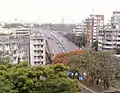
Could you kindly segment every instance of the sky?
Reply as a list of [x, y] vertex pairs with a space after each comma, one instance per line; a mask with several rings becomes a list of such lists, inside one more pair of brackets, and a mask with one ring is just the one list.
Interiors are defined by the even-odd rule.
[[16, 18], [16, 19], [25, 21], [29, 22], [33, 22], [46, 23], [46, 22], [53, 23], [61, 23], [61, 21], [64, 17], [64, 22], [67, 23], [79, 23], [81, 22], [92, 13], [95, 14], [104, 14], [105, 16], [105, 21], [107, 22], [110, 18], [112, 16], [112, 12], [115, 11], [120, 11], [120, 0], [0, 0], [0, 21], [7, 21], [12, 20]]

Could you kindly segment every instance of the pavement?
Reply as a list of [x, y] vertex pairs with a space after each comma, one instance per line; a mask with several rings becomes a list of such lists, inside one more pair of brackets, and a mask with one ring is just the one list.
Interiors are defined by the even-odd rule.
[[94, 91], [81, 83], [79, 83], [79, 84], [82, 89], [82, 93], [99, 93], [95, 91]]

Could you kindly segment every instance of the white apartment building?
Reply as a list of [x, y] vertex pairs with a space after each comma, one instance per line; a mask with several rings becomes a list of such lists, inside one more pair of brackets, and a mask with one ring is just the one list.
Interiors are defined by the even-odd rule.
[[41, 65], [45, 65], [46, 63], [46, 51], [45, 50], [46, 46], [46, 42], [44, 34], [40, 32], [35, 31], [31, 33], [30, 38], [30, 63], [32, 66]]
[[101, 34], [102, 32], [101, 36], [101, 40], [99, 40], [98, 45], [98, 50], [116, 50], [117, 47], [120, 47], [120, 28], [117, 29], [113, 28], [106, 28], [102, 31], [101, 29]]
[[120, 11], [113, 11], [113, 14], [111, 18], [111, 26], [114, 28], [118, 27], [117, 28], [119, 27], [120, 29]]
[[32, 29], [28, 28], [13, 28], [10, 30], [12, 30], [11, 34], [17, 36], [29, 36], [30, 34], [30, 30]]
[[109, 23], [105, 26], [103, 30], [101, 29], [99, 30], [98, 45], [98, 50], [114, 50], [118, 47], [120, 47], [120, 11], [114, 11], [112, 16], [111, 19], [110, 23]]

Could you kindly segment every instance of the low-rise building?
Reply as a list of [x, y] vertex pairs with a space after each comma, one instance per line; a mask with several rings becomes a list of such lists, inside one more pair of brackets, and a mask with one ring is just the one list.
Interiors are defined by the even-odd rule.
[[20, 37], [19, 35], [19, 37], [8, 35], [3, 35], [5, 36], [0, 36], [0, 51], [2, 54], [2, 56], [9, 56], [10, 57], [12, 62], [14, 63], [18, 63], [18, 59], [20, 58], [20, 61], [28, 59], [29, 53], [28, 47], [29, 47], [28, 43], [29, 37]]

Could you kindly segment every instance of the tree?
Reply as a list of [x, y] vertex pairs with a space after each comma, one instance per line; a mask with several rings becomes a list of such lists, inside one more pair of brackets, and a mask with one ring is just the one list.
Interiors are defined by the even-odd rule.
[[81, 47], [85, 46], [86, 42], [85, 38], [85, 34], [83, 33], [82, 32], [80, 36], [75, 36], [75, 34], [69, 33], [65, 34], [64, 37], [65, 37], [69, 40], [76, 44], [77, 46]]
[[108, 89], [112, 81], [112, 80], [116, 80], [115, 76], [116, 76], [119, 71], [119, 67], [117, 66], [120, 66], [119, 59], [115, 57], [109, 52], [100, 52], [90, 51], [86, 51], [82, 54], [76, 55], [71, 56], [69, 60], [69, 65], [71, 69], [75, 69], [79, 71], [79, 73], [85, 73], [87, 74], [87, 78], [86, 79], [90, 84], [90, 81], [93, 85], [95, 81], [99, 79], [101, 80], [103, 85], [104, 89]]
[[21, 62], [20, 64], [16, 64], [14, 65], [10, 64], [6, 65], [0, 65], [0, 93], [77, 93], [81, 91], [81, 90], [78, 84], [78, 81], [68, 78], [68, 73], [67, 75], [66, 70], [70, 69], [68, 67], [61, 64], [54, 65], [50, 66], [37, 66], [33, 67], [29, 66], [27, 62]]
[[[92, 86], [95, 82], [96, 84], [101, 83], [103, 85], [104, 89], [108, 89], [110, 85], [114, 86], [113, 81], [115, 80], [120, 81], [119, 76], [120, 78], [120, 73], [119, 75], [120, 70], [119, 68], [120, 64], [120, 62], [119, 64], [120, 59], [115, 57], [111, 52], [99, 52], [91, 50], [80, 50], [82, 51], [78, 50], [80, 51], [73, 51], [69, 53], [65, 53], [56, 55], [56, 56], [53, 62], [56, 64], [57, 63], [62, 63], [66, 65], [70, 66], [70, 67], [71, 70], [75, 70], [79, 72], [80, 74], [85, 73], [86, 73], [87, 77], [86, 75], [85, 80], [86, 80], [88, 84], [92, 84]], [[100, 80], [101, 82], [98, 81]]]
[[98, 51], [98, 41], [94, 41], [96, 42], [93, 42], [92, 47], [93, 50]]
[[116, 50], [116, 54], [120, 54], [120, 48], [117, 48]]

